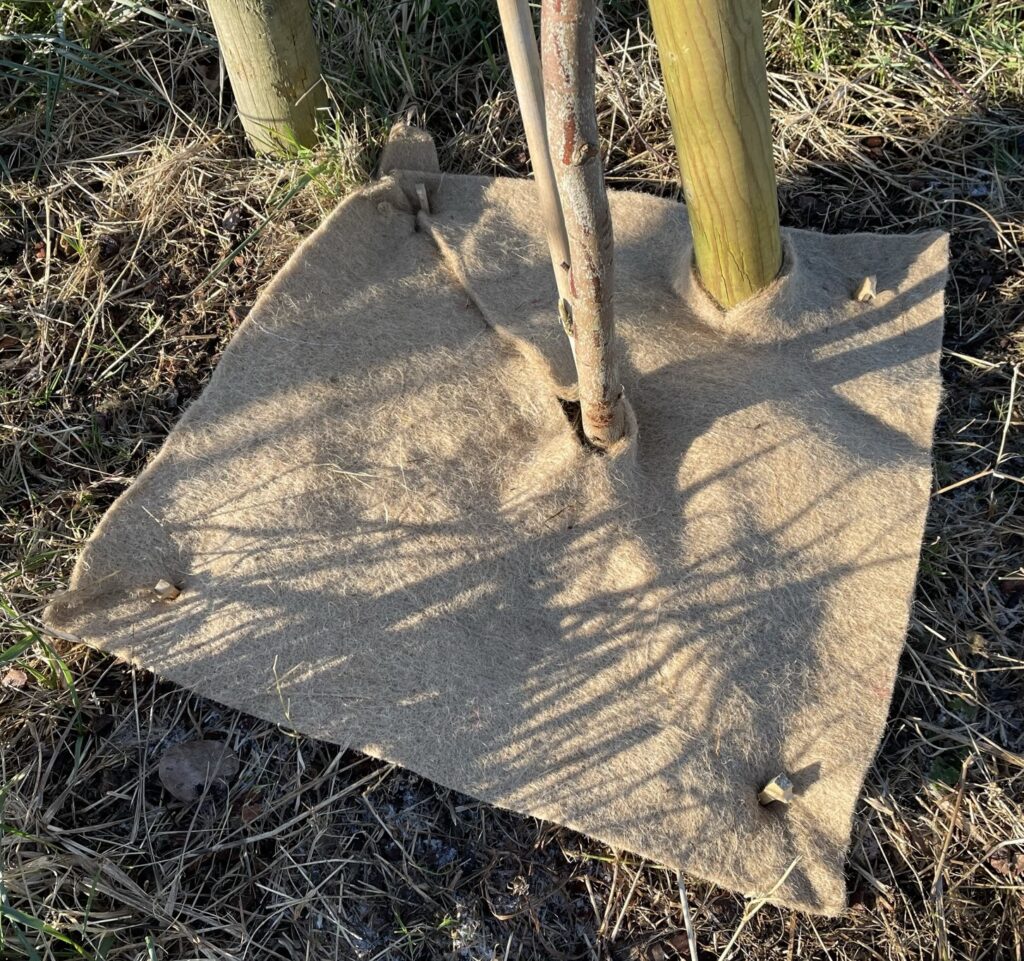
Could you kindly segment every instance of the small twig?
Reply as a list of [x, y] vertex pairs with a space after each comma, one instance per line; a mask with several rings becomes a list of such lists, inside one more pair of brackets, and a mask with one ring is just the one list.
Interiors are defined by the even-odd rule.
[[957, 821], [964, 794], [967, 771], [975, 756], [971, 754], [964, 759], [956, 797], [948, 826], [936, 864], [931, 893], [937, 917], [938, 954], [942, 961], [947, 961], [949, 954], [948, 934], [945, 926], [943, 870], [949, 846]]
[[995, 463], [996, 469], [1002, 463], [1008, 434], [1013, 416], [1013, 412], [1015, 400], [1016, 389], [1020, 365], [1016, 363], [1013, 368], [1007, 410], [1007, 415], [1003, 425], [1000, 443]]
[[698, 961], [698, 956], [697, 945], [690, 907], [684, 881], [683, 873], [680, 870], [677, 874], [679, 892], [684, 924], [686, 930], [690, 957], [691, 961]]
[[614, 902], [619, 874], [619, 860], [616, 856], [612, 869], [612, 877], [609, 889], [608, 898], [605, 905], [605, 910], [598, 929], [598, 937], [603, 937], [607, 929], [609, 919]]
[[779, 879], [766, 894], [751, 899], [745, 907], [744, 912], [736, 929], [719, 958], [719, 961], [726, 961], [744, 928], [782, 885], [793, 871], [800, 859], [799, 856], [793, 860]]
[[972, 482], [993, 474], [991, 467], [970, 476], [945, 486], [935, 491], [931, 496], [936, 497]]
[[614, 943], [618, 936], [619, 931], [633, 897], [641, 875], [641, 868], [638, 867], [624, 902], [610, 936], [610, 941]]
[[965, 725], [965, 729], [969, 730], [974, 737], [970, 738], [956, 732], [925, 721], [919, 718], [911, 718], [909, 722], [917, 727], [942, 736], [954, 742], [970, 747], [975, 751], [982, 753], [987, 753], [1009, 764], [1024, 769], [1024, 755], [1018, 754], [1008, 750], [995, 743], [990, 739]]

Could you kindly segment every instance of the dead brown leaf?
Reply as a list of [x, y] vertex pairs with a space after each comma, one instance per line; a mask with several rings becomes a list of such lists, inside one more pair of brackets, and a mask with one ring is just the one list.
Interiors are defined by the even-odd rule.
[[11, 668], [5, 672], [2, 683], [6, 687], [18, 689], [23, 689], [28, 683], [29, 677], [26, 671], [19, 668]]
[[263, 807], [258, 799], [250, 799], [243, 804], [240, 811], [240, 819], [244, 825], [249, 825], [260, 817], [263, 813]]
[[996, 873], [1009, 878], [1015, 878], [1024, 874], [1024, 851], [1017, 851], [1010, 849], [1000, 849], [991, 855], [988, 862], [990, 866]]
[[184, 802], [192, 802], [199, 799], [206, 790], [218, 783], [225, 785], [238, 771], [240, 766], [237, 758], [230, 750], [225, 742], [217, 740], [196, 740], [179, 744], [166, 751], [160, 760], [158, 771], [161, 783], [174, 797]]

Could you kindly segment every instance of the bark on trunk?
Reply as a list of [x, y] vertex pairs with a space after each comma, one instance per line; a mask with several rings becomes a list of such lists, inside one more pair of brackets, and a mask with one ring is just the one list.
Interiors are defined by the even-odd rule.
[[566, 324], [576, 357], [583, 428], [588, 439], [598, 447], [607, 447], [622, 437], [625, 422], [614, 339], [613, 292], [613, 234], [604, 184], [595, 108], [595, 0], [544, 0], [542, 7], [542, 55], [548, 135], [569, 245], [569, 298], [572, 312]]

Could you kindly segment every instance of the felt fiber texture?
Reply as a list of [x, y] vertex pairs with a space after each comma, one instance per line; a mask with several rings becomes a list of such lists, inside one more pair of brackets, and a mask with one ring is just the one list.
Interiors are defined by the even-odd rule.
[[[393, 173], [344, 201], [271, 283], [230, 344], [203, 395], [190, 407], [151, 464], [111, 509], [81, 554], [70, 587], [47, 611], [48, 624], [234, 708], [393, 762], [480, 799], [551, 820], [745, 893], [827, 915], [845, 906], [844, 863], [854, 804], [883, 729], [907, 623], [930, 487], [930, 445], [940, 390], [938, 367], [947, 248], [945, 234], [829, 236], [787, 229], [785, 270], [771, 288], [726, 314], [694, 282], [684, 206], [634, 193], [611, 193], [616, 259], [615, 302], [631, 433], [605, 457], [584, 449], [570, 421], [573, 376], [532, 181], [438, 175], [431, 157], [412, 148], [396, 155], [427, 170]], [[759, 806], [757, 790], [783, 770], [796, 786], [792, 805]], [[862, 304], [851, 296], [866, 275], [877, 275], [878, 297]], [[174, 601], [159, 601], [151, 587], [164, 578], [182, 589]], [[426, 185], [432, 214], [420, 212], [416, 183]]]

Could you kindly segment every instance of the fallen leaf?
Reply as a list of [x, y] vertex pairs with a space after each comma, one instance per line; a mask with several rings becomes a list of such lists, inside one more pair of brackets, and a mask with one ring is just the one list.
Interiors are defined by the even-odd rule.
[[19, 668], [11, 668], [5, 672], [2, 682], [4, 686], [19, 689], [23, 688], [27, 685], [29, 678], [27, 673], [23, 670]]
[[651, 946], [648, 956], [652, 961], [675, 961], [675, 959], [690, 959], [689, 945], [686, 934], [682, 932], [677, 932], [667, 938]]
[[222, 740], [195, 740], [176, 745], [164, 753], [159, 762], [158, 772], [161, 783], [175, 798], [185, 802], [194, 802], [210, 787], [218, 783], [224, 785], [239, 771], [239, 761]]
[[1024, 873], [1024, 851], [1016, 851], [1005, 849], [1001, 849], [990, 855], [989, 864], [996, 873], [1009, 878], [1014, 878]]

